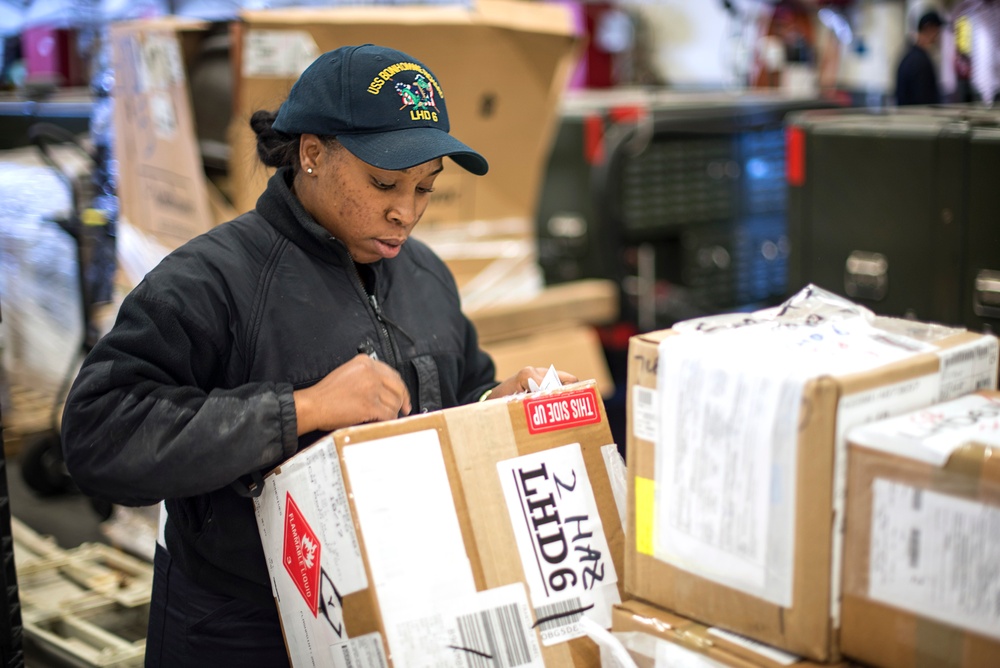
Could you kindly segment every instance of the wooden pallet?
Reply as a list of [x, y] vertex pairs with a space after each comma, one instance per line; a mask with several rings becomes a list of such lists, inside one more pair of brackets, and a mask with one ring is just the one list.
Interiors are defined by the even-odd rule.
[[8, 460], [15, 459], [20, 452], [23, 441], [32, 435], [46, 432], [54, 428], [53, 422], [54, 398], [53, 394], [41, 391], [33, 388], [15, 385], [9, 385], [4, 389], [2, 426], [3, 432], [4, 451]]
[[85, 543], [74, 549], [61, 549], [51, 537], [42, 537], [15, 518], [11, 522], [24, 637], [70, 665], [88, 668], [128, 668], [143, 665], [152, 581], [152, 565], [114, 548], [100, 543]]

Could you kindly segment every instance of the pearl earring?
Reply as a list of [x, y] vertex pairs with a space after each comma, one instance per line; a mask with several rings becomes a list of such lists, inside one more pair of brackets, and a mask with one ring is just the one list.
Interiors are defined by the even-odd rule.
[[313, 174], [313, 170], [310, 166], [310, 168], [306, 168], [308, 169], [306, 170], [309, 175]]

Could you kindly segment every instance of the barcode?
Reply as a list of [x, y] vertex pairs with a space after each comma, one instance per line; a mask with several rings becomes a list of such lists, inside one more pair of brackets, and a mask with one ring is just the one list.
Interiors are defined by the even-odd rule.
[[950, 355], [944, 360], [944, 366], [945, 368], [959, 364], [962, 364], [976, 360], [977, 353], [983, 354], [981, 353], [986, 352], [979, 349], [971, 349], [963, 351], [957, 352]]
[[636, 393], [635, 393], [637, 404], [642, 408], [651, 408], [653, 404], [653, 392], [645, 388], [636, 387]]
[[582, 608], [580, 598], [573, 598], [547, 605], [538, 606], [535, 610], [537, 622], [536, 626], [543, 632], [567, 626], [579, 621], [582, 617], [585, 610], [593, 606]]
[[516, 603], [458, 617], [458, 626], [465, 657], [465, 665], [469, 668], [511, 668], [529, 664], [532, 660], [525, 629]]
[[910, 534], [908, 548], [909, 564], [911, 569], [915, 569], [919, 567], [920, 555], [920, 530], [917, 528], [912, 528]]
[[341, 647], [343, 655], [344, 665], [348, 668], [353, 668], [353, 663], [350, 650], [348, 643], [344, 643]]

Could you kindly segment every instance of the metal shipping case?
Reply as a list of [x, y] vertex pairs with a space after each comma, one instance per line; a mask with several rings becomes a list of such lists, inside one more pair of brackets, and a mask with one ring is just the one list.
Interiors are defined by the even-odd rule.
[[790, 291], [811, 282], [846, 296], [880, 314], [965, 326], [977, 330], [1000, 323], [1000, 213], [1000, 195], [995, 183], [1000, 170], [1000, 112], [965, 106], [935, 106], [883, 111], [852, 110], [802, 112], [789, 117], [789, 175]]
[[548, 164], [536, 219], [539, 259], [548, 284], [591, 277], [612, 278], [622, 285], [623, 320], [635, 320], [641, 330], [665, 327], [680, 319], [745, 306], [759, 305], [785, 295], [788, 247], [786, 224], [785, 146], [784, 121], [787, 112], [831, 106], [820, 100], [763, 93], [748, 94], [677, 92], [626, 89], [568, 96], [563, 105], [558, 133]]

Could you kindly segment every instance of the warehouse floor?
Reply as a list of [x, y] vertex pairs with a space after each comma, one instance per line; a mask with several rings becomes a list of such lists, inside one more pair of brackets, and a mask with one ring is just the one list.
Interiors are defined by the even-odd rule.
[[[100, 519], [84, 495], [76, 493], [53, 497], [41, 497], [26, 485], [21, 476], [20, 467], [15, 457], [7, 461], [7, 482], [12, 516], [40, 534], [52, 536], [62, 548], [74, 548], [85, 542], [108, 542], [99, 529]], [[70, 665], [49, 654], [41, 647], [26, 640], [24, 646], [26, 668], [61, 668]]]

